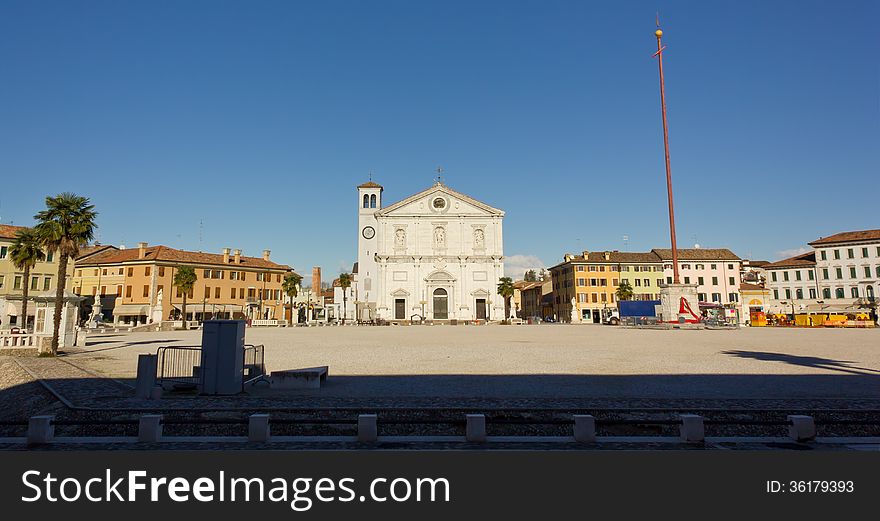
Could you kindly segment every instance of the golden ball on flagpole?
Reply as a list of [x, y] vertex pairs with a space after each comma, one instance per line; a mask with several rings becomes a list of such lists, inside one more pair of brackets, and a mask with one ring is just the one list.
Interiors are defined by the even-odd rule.
[[662, 37], [663, 33], [662, 30], [659, 29], [655, 31], [655, 34], [658, 39]]

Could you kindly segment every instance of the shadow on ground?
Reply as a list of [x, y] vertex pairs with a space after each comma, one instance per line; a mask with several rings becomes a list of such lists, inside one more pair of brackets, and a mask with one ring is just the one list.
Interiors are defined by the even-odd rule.
[[734, 350], [722, 351], [722, 354], [742, 358], [773, 362], [779, 362], [797, 366], [828, 370], [851, 374], [859, 375], [880, 374], [880, 371], [874, 369], [855, 366], [856, 362], [818, 357], [793, 355], [784, 353]]

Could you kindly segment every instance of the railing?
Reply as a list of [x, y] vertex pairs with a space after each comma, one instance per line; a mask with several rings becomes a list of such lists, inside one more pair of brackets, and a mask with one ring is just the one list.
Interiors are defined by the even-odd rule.
[[37, 347], [39, 343], [38, 339], [39, 335], [24, 333], [9, 333], [0, 335], [0, 347]]
[[284, 321], [273, 319], [268, 320], [264, 319], [260, 319], [251, 321], [251, 326], [273, 326], [286, 325], [286, 321]]
[[158, 358], [156, 383], [164, 388], [168, 387], [180, 389], [185, 388], [196, 388], [200, 384], [201, 376], [201, 362], [202, 348], [197, 346], [168, 346], [159, 348], [157, 352]]

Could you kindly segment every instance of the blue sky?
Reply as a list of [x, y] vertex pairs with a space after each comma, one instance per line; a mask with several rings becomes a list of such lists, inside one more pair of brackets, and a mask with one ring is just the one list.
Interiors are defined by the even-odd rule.
[[309, 275], [312, 264], [332, 273], [352, 264], [356, 254], [356, 187], [371, 172], [385, 188], [385, 202], [399, 200], [430, 185], [436, 166], [443, 165], [448, 185], [505, 210], [505, 252], [518, 268], [533, 263], [555, 264], [566, 251], [618, 249], [644, 250], [668, 245], [654, 26], [657, 8], [663, 22], [671, 149], [679, 244], [730, 248], [743, 257], [776, 259], [816, 238], [839, 231], [877, 227], [877, 179], [880, 172], [880, 2], [443, 2], [11, 1], [0, 0], [0, 221], [28, 225], [46, 195], [70, 190], [90, 197], [98, 208], [101, 242], [132, 245], [139, 241], [213, 252], [228, 246], [255, 255], [270, 247], [273, 257]]

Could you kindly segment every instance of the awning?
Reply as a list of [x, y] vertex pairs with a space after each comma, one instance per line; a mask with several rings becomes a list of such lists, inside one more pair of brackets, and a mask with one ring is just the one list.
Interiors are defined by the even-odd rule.
[[841, 304], [809, 304], [802, 309], [796, 311], [811, 313], [850, 313], [858, 311], [865, 311], [856, 304], [839, 303]]
[[113, 316], [144, 316], [149, 315], [149, 306], [145, 305], [129, 304], [124, 304], [120, 305], [116, 305], [113, 309]]

